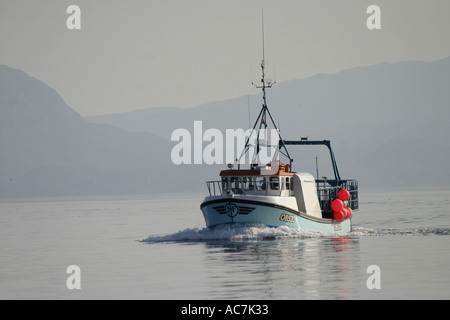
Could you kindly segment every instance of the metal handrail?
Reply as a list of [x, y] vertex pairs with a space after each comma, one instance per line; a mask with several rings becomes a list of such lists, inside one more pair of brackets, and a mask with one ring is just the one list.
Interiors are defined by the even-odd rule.
[[[290, 190], [286, 188], [286, 182], [281, 181], [275, 182], [265, 181], [265, 188], [260, 190], [257, 189], [257, 182], [254, 182], [253, 189], [248, 189], [243, 187], [244, 183], [248, 184], [250, 181], [242, 179], [237, 179], [232, 182], [228, 181], [227, 183], [231, 186], [229, 188], [227, 187], [224, 191], [223, 184], [224, 182], [219, 180], [211, 181], [206, 181], [208, 191], [210, 196], [225, 195], [225, 194], [230, 195], [245, 195], [249, 194], [254, 195], [268, 195], [270, 189], [270, 194], [276, 196], [281, 196], [282, 190]], [[278, 190], [270, 188], [270, 183], [274, 183], [278, 184]], [[237, 188], [233, 188], [231, 184], [237, 183], [239, 187]]]
[[[340, 184], [338, 186], [335, 180], [316, 180], [317, 193], [321, 209], [327, 211], [331, 211], [331, 202], [335, 199], [337, 199], [339, 190], [344, 189], [348, 190], [350, 194], [350, 198], [347, 205], [353, 210], [358, 208], [358, 180], [339, 180]], [[276, 196], [281, 196], [282, 190], [293, 190], [291, 189], [286, 189], [286, 182], [278, 181], [278, 190], [271, 189], [270, 186], [271, 181], [265, 181], [266, 188], [262, 190], [257, 190], [257, 186], [254, 182], [254, 189], [249, 189], [243, 188], [243, 183], [249, 183], [249, 180], [237, 179], [232, 182], [238, 184], [239, 188], [232, 188], [232, 186], [228, 187], [224, 190], [223, 185], [223, 181], [219, 180], [211, 181], [206, 182], [208, 191], [210, 196], [227, 195], [268, 195], [270, 189], [270, 193], [270, 194]], [[229, 180], [227, 183], [232, 184]], [[290, 181], [292, 187], [292, 180], [291, 182]]]
[[[222, 182], [220, 181], [208, 181], [206, 182], [208, 190], [208, 191], [211, 197], [213, 195], [217, 195], [216, 189], [217, 190], [219, 191], [219, 195], [221, 195], [223, 194], [222, 187]], [[217, 184], [217, 189], [216, 187]]]

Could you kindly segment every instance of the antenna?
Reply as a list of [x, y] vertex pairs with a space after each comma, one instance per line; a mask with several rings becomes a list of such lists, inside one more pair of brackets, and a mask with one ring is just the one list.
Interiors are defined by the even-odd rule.
[[277, 78], [276, 75], [276, 63], [274, 59], [273, 64], [273, 73], [274, 81], [275, 83]]
[[264, 106], [267, 107], [265, 93], [265, 88], [270, 88], [277, 82], [270, 80], [272, 79], [265, 80], [265, 44], [264, 23], [264, 13], [262, 8], [262, 50], [263, 58], [261, 62], [262, 75], [261, 82], [262, 86], [259, 86], [252, 82], [252, 83], [256, 88], [260, 88], [263, 92]]
[[318, 163], [318, 156], [317, 154], [315, 159], [316, 161], [316, 180], [319, 180], [319, 176]]
[[[257, 130], [256, 145], [256, 151], [255, 158], [257, 157], [260, 149], [260, 132], [263, 125], [266, 130], [268, 121], [270, 120], [274, 128], [277, 132], [279, 137], [278, 152], [282, 154], [288, 158], [290, 162], [289, 170], [292, 170], [292, 164], [293, 160], [290, 156], [284, 141], [281, 136], [280, 131], [277, 127], [271, 114], [267, 106], [266, 93], [266, 88], [270, 88], [276, 83], [269, 79], [266, 82], [265, 77], [265, 46], [264, 23], [264, 13], [262, 9], [262, 44], [263, 58], [261, 64], [262, 77], [261, 78], [261, 85], [257, 85], [252, 82], [253, 86], [254, 84], [256, 88], [262, 89], [263, 95], [263, 103], [262, 108], [259, 114], [251, 132], [250, 136], [251, 136], [254, 131]], [[250, 146], [249, 141], [250, 141], [250, 137], [248, 137], [241, 155], [237, 160], [238, 168], [240, 168], [240, 160], [244, 154], [248, 151]], [[284, 148], [284, 152], [280, 151]], [[259, 131], [258, 128], [258, 122], [259, 124]]]
[[248, 123], [249, 129], [251, 125], [250, 120], [250, 99], [249, 95], [247, 95], [247, 99], [248, 115]]
[[264, 64], [265, 58], [265, 46], [264, 42], [265, 38], [264, 33], [264, 12], [262, 8], [262, 45], [263, 57], [262, 64]]

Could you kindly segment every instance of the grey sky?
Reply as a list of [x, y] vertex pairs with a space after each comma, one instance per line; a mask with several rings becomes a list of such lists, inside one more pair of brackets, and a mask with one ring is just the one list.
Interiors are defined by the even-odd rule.
[[[264, 8], [266, 41], [267, 76], [280, 82], [321, 73], [334, 73], [347, 68], [408, 60], [433, 61], [450, 55], [450, 42], [448, 36], [450, 29], [450, 1], [446, 0], [269, 0], [169, 0], [163, 1], [141, 0], [88, 0], [80, 1], [50, 0], [0, 0], [0, 63], [22, 70], [55, 88], [69, 105], [84, 116], [127, 111], [145, 108], [170, 106], [189, 107], [257, 92], [249, 82], [259, 80], [261, 53], [261, 9]], [[367, 6], [375, 4], [381, 7], [381, 30], [367, 30]], [[67, 30], [67, 6], [77, 4], [81, 9], [81, 30]]]

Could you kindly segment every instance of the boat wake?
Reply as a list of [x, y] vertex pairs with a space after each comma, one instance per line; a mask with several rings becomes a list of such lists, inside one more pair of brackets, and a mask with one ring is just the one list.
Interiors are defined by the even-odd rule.
[[231, 224], [218, 226], [214, 229], [202, 228], [190, 228], [182, 230], [172, 234], [164, 235], [152, 235], [140, 241], [147, 243], [184, 242], [235, 241], [261, 241], [274, 240], [297, 239], [337, 237], [348, 237], [353, 238], [377, 236], [441, 236], [450, 235], [450, 228], [438, 228], [434, 227], [426, 228], [392, 229], [393, 228], [379, 229], [373, 229], [361, 227], [354, 227], [352, 232], [344, 235], [336, 234], [328, 234], [294, 229], [282, 226], [277, 228], [272, 228], [264, 225]]
[[408, 228], [404, 229], [390, 228], [376, 229], [372, 229], [361, 227], [355, 227], [350, 234], [353, 236], [443, 236], [450, 235], [450, 228], [436, 227], [428, 227]]
[[172, 234], [159, 236], [151, 236], [141, 241], [151, 243], [168, 242], [176, 242], [197, 241], [201, 242], [206, 241], [257, 241], [295, 238], [316, 237], [320, 236], [320, 233], [298, 230], [283, 226], [277, 228], [273, 228], [258, 224], [252, 225], [235, 223], [235, 224], [220, 225], [213, 229], [203, 228], [189, 228]]

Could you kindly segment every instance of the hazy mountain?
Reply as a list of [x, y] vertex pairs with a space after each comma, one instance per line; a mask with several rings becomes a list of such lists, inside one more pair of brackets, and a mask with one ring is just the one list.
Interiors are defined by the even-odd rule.
[[67, 105], [57, 93], [40, 81], [30, 77], [23, 72], [4, 66], [0, 66], [0, 197], [85, 195], [141, 193], [176, 190], [174, 185], [159, 183], [163, 178], [169, 176], [165, 172], [170, 160], [170, 147], [167, 142], [149, 133], [130, 133], [116, 127], [89, 123]]
[[[331, 139], [342, 176], [358, 178], [362, 187], [376, 187], [423, 188], [449, 186], [450, 166], [447, 159], [450, 155], [450, 127], [447, 122], [450, 118], [450, 57], [434, 62], [414, 62], [384, 63], [379, 65], [349, 69], [335, 74], [321, 74], [308, 78], [281, 83], [268, 90], [268, 101], [269, 107], [285, 139], [296, 139], [307, 136], [311, 139]], [[187, 109], [179, 108], [153, 108], [121, 114], [113, 114], [87, 118], [91, 122], [112, 124], [129, 131], [143, 131], [152, 133], [167, 140], [175, 128], [185, 128], [192, 132], [193, 120], [203, 120], [203, 130], [210, 128], [249, 128], [249, 108], [252, 125], [259, 112], [261, 105], [261, 95], [257, 94]], [[320, 174], [330, 175], [327, 151], [308, 147], [301, 149], [291, 146], [291, 155], [295, 155], [295, 170], [315, 172], [315, 155], [319, 155]]]
[[[227, 129], [246, 128], [255, 121], [261, 107], [261, 93], [190, 108], [154, 108], [126, 113], [84, 118], [69, 107], [55, 91], [40, 81], [7, 66], [0, 66], [0, 197], [130, 194], [140, 193], [206, 191], [204, 181], [217, 179], [218, 170], [226, 166], [190, 165], [173, 166], [170, 155], [175, 142], [171, 142], [170, 137], [174, 129], [186, 128], [193, 134], [193, 121], [203, 120], [203, 131], [209, 128]], [[450, 118], [450, 57], [436, 62], [405, 62], [350, 69], [333, 75], [321, 74], [308, 78], [281, 83], [268, 90], [268, 106], [285, 139], [298, 139], [306, 136], [310, 139], [331, 139], [342, 177], [358, 178], [361, 190], [374, 187], [389, 188], [424, 188], [449, 186], [450, 166], [447, 159], [450, 155], [450, 128], [447, 123]], [[314, 147], [290, 147], [295, 170], [315, 173], [315, 156], [319, 157], [319, 175], [331, 175], [327, 149]]]

